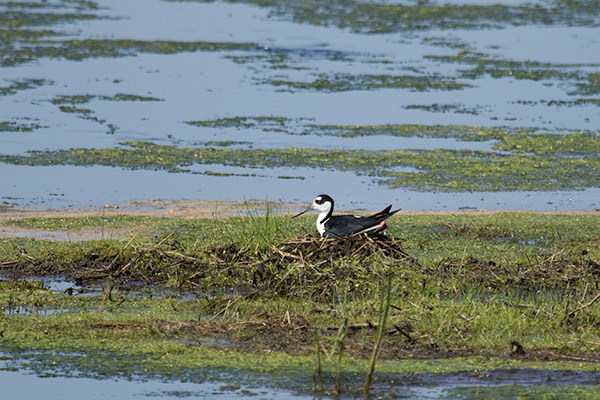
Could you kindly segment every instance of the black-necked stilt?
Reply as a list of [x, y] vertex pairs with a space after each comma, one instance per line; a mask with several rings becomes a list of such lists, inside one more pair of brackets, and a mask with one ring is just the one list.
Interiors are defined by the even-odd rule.
[[388, 226], [384, 220], [401, 210], [399, 209], [391, 211], [391, 205], [379, 212], [370, 216], [366, 217], [351, 215], [344, 215], [332, 216], [334, 205], [334, 201], [329, 195], [321, 194], [314, 199], [311, 207], [292, 217], [293, 218], [297, 217], [311, 210], [318, 210], [320, 213], [317, 219], [316, 226], [322, 238], [336, 238], [368, 232], [377, 229], [384, 229]]

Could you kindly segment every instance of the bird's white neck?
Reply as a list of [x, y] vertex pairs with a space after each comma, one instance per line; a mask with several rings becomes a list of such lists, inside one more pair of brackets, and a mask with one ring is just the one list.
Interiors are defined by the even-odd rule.
[[318, 231], [322, 237], [326, 229], [325, 228], [325, 223], [328, 218], [329, 213], [329, 209], [321, 212], [317, 218], [316, 222], [316, 226]]

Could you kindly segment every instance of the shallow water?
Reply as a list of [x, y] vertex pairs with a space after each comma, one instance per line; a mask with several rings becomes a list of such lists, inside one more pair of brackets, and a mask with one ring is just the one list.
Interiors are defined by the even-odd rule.
[[[51, 54], [1, 68], [0, 88], [31, 79], [43, 80], [0, 97], [0, 120], [26, 127], [36, 125], [32, 131], [0, 131], [0, 154], [17, 155], [33, 150], [57, 150], [75, 148], [112, 148], [126, 141], [150, 141], [162, 145], [203, 148], [213, 142], [233, 141], [233, 148], [410, 149], [440, 149], [492, 151], [493, 142], [470, 142], [451, 139], [381, 136], [346, 138], [316, 134], [302, 127], [301, 134], [240, 127], [200, 128], [186, 122], [250, 116], [267, 116], [300, 119], [318, 125], [436, 124], [539, 129], [550, 132], [584, 130], [596, 132], [600, 124], [596, 93], [581, 93], [584, 78], [600, 66], [600, 29], [595, 18], [589, 23], [499, 23], [466, 29], [433, 27], [375, 34], [365, 33], [352, 25], [340, 29], [333, 22], [323, 27], [303, 21], [304, 16], [244, 2], [186, 2], [150, 0], [99, 0], [97, 9], [78, 9], [75, 3], [63, 3], [60, 9], [42, 8], [41, 12], [91, 14], [94, 18], [68, 20], [60, 24], [34, 25], [31, 29], [51, 29], [65, 36], [50, 36], [51, 43], [74, 39], [122, 40], [239, 43], [250, 43], [250, 48], [212, 51], [128, 50], [126, 56], [93, 55], [70, 61], [68, 45], [65, 56]], [[378, 183], [377, 176], [361, 176], [355, 172], [321, 171], [300, 166], [290, 171], [238, 168], [251, 176], [214, 176], [158, 171], [130, 171], [119, 167], [21, 166], [0, 163], [3, 189], [0, 200], [10, 204], [49, 207], [92, 207], [150, 198], [244, 199], [251, 198], [306, 202], [324, 190], [334, 196], [340, 206], [374, 209], [392, 202], [405, 209], [432, 210], [471, 207], [490, 209], [588, 210], [597, 208], [597, 185], [592, 183], [585, 191], [551, 192], [438, 193], [403, 187], [394, 190]], [[300, 88], [293, 85], [337, 74], [374, 76], [378, 75], [423, 76], [469, 85], [453, 90], [406, 87], [371, 87], [369, 83], [354, 82], [348, 89]], [[479, 72], [481, 65], [465, 60], [446, 59], [462, 52], [481, 54], [490, 69]], [[63, 96], [91, 96], [88, 102], [61, 109], [55, 100]], [[561, 77], [541, 75], [523, 79], [513, 77], [511, 67], [516, 74], [559, 71]], [[138, 100], [113, 101], [115, 94], [136, 95]], [[513, 0], [499, 2], [507, 6], [531, 3]], [[219, 167], [214, 171], [228, 171], [231, 167]], [[471, 3], [453, 0], [456, 5]]]
[[[172, 377], [130, 378], [99, 376], [70, 369], [65, 375], [65, 365], [56, 368], [32, 369], [13, 354], [0, 352], [0, 384], [3, 388], [3, 398], [9, 400], [24, 400], [44, 398], [79, 399], [83, 398], [102, 399], [157, 398], [164, 399], [198, 398], [235, 399], [245, 398], [268, 399], [310, 399], [335, 397], [322, 393], [313, 393], [298, 378], [290, 377], [285, 389], [257, 383], [245, 384], [243, 376], [222, 374], [222, 380], [212, 378], [208, 380], [185, 377], [185, 381]], [[598, 394], [596, 389], [599, 376], [598, 372], [540, 370], [536, 369], [500, 369], [457, 373], [423, 374], [404, 374], [377, 376], [371, 388], [371, 396], [404, 399], [479, 399], [483, 398], [510, 399], [522, 396], [535, 396], [570, 399], [589, 398]], [[360, 398], [360, 383], [354, 384], [346, 381], [363, 377], [344, 377], [340, 398]]]
[[124, 399], [139, 398], [180, 399], [184, 398], [203, 399], [239, 399], [246, 398], [269, 399], [313, 399], [310, 395], [295, 395], [282, 390], [260, 387], [248, 387], [223, 383], [200, 383], [152, 380], [98, 379], [80, 377], [40, 376], [27, 370], [11, 371], [2, 370], [0, 365], [0, 383], [3, 388], [3, 399], [10, 400], [29, 400], [45, 398], [50, 399], [78, 400], [83, 398], [90, 399]]

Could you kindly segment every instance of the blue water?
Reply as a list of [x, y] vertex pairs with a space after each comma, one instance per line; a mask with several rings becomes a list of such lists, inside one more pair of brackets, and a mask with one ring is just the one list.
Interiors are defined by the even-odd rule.
[[[185, 122], [241, 116], [271, 116], [306, 119], [316, 124], [362, 125], [367, 124], [461, 124], [473, 126], [533, 127], [551, 130], [598, 130], [600, 120], [597, 105], [548, 106], [543, 100], [575, 100], [572, 82], [552, 80], [535, 81], [485, 77], [465, 81], [473, 86], [462, 90], [420, 92], [401, 89], [338, 92], [288, 91], [263, 83], [269, 79], [308, 80], [321, 73], [411, 74], [415, 72], [453, 76], [472, 66], [433, 60], [425, 56], [455, 55], [459, 49], [436, 44], [440, 39], [472, 51], [510, 60], [563, 64], [565, 70], [597, 71], [600, 64], [600, 28], [580, 26], [509, 26], [476, 30], [429, 30], [380, 34], [361, 34], [338, 28], [295, 23], [288, 18], [270, 15], [270, 10], [249, 5], [221, 2], [174, 2], [155, 0], [99, 0], [96, 15], [110, 18], [65, 23], [51, 28], [66, 34], [65, 38], [248, 42], [260, 43], [263, 50], [164, 54], [142, 54], [118, 58], [90, 58], [79, 61], [45, 58], [1, 70], [0, 87], [25, 79], [45, 79], [47, 84], [0, 98], [0, 120], [43, 125], [33, 132], [0, 132], [0, 153], [23, 154], [30, 150], [114, 147], [125, 141], [138, 140], [182, 146], [201, 146], [208, 141], [241, 141], [239, 148], [265, 148], [312, 147], [330, 149], [491, 149], [492, 142], [473, 143], [444, 139], [397, 138], [383, 137], [349, 139], [326, 136], [267, 133], [257, 129], [212, 129], [190, 126]], [[407, 210], [455, 210], [459, 208], [549, 210], [592, 210], [600, 206], [598, 188], [568, 192], [425, 193], [379, 185], [376, 178], [343, 172], [306, 169], [243, 170], [256, 176], [219, 177], [102, 167], [31, 167], [0, 164], [1, 201], [24, 207], [92, 208], [144, 199], [204, 199], [309, 201], [318, 193], [329, 192], [342, 208], [378, 209], [390, 203]], [[117, 92], [161, 99], [153, 102], [108, 101], [97, 98], [84, 105], [103, 123], [61, 111], [50, 100], [61, 95], [81, 95], [114, 96]], [[264, 58], [270, 48], [288, 54], [287, 65], [306, 69], [272, 69]], [[408, 106], [453, 105], [476, 113], [438, 112]], [[221, 166], [205, 166], [213, 171], [227, 172], [233, 169]], [[255, 57], [244, 63], [235, 63], [232, 57]], [[346, 57], [348, 61], [330, 60], [331, 53]], [[498, 3], [515, 5], [526, 3], [512, 0]], [[114, 134], [107, 134], [109, 124], [115, 127]], [[299, 179], [280, 179], [283, 174]]]

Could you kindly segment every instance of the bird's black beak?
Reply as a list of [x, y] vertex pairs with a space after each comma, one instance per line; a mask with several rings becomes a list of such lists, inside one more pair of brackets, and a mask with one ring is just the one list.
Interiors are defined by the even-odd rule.
[[292, 219], [297, 217], [307, 212], [312, 210], [312, 207], [311, 207], [297, 214], [290, 218]]

